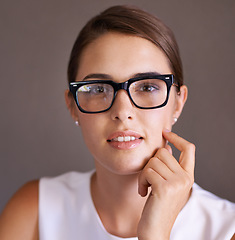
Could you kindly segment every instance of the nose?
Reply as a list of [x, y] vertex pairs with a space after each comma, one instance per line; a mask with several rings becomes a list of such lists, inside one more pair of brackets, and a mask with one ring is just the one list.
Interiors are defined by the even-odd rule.
[[124, 90], [119, 90], [116, 95], [114, 102], [110, 110], [111, 112], [111, 118], [114, 120], [118, 120], [122, 121], [129, 120], [133, 119], [134, 115], [134, 109], [135, 107], [128, 95], [128, 93]]

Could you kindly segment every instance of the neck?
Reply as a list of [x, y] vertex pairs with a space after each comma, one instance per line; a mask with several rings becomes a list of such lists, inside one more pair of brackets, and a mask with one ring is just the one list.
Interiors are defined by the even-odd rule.
[[91, 191], [94, 204], [102, 222], [107, 231], [115, 235], [118, 235], [122, 237], [132, 237], [136, 235], [136, 231], [139, 220], [141, 216], [142, 211], [146, 201], [146, 198], [141, 197], [138, 193], [138, 173], [127, 175], [120, 175], [113, 173], [109, 171], [105, 171], [102, 167], [96, 166], [97, 172], [92, 176], [91, 187]]

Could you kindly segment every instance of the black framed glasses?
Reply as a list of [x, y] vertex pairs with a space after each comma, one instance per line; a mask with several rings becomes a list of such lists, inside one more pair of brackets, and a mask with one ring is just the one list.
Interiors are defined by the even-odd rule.
[[136, 107], [142, 109], [153, 109], [162, 107], [166, 105], [168, 101], [170, 90], [172, 85], [178, 86], [176, 83], [172, 74], [165, 75], [154, 75], [142, 77], [138, 77], [132, 78], [126, 81], [121, 83], [117, 83], [111, 80], [95, 80], [72, 82], [68, 85], [71, 92], [80, 111], [86, 113], [100, 113], [109, 110], [112, 106], [115, 100], [118, 90], [122, 89], [126, 90], [131, 100]]

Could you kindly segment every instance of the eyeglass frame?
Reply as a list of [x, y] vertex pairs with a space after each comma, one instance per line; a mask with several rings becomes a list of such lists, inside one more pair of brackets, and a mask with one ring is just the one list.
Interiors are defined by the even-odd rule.
[[[112, 106], [115, 100], [118, 91], [122, 89], [126, 91], [131, 101], [137, 108], [142, 109], [153, 109], [160, 108], [166, 105], [168, 101], [170, 92], [171, 86], [175, 86], [179, 88], [179, 86], [176, 81], [173, 74], [166, 74], [162, 75], [155, 75], [140, 77], [131, 78], [124, 82], [118, 83], [115, 82], [111, 80], [96, 80], [82, 81], [70, 82], [69, 85], [69, 89], [73, 96], [77, 106], [81, 112], [91, 114], [100, 113], [108, 111]], [[158, 106], [152, 107], [141, 107], [136, 104], [132, 98], [130, 93], [129, 88], [131, 84], [137, 81], [143, 80], [147, 80], [145, 79], [157, 79], [162, 80], [166, 83], [167, 87], [167, 94], [165, 102]], [[77, 99], [77, 90], [82, 86], [88, 84], [92, 84], [94, 83], [98, 83], [107, 84], [112, 86], [114, 90], [113, 97], [112, 101], [109, 107], [103, 110], [99, 111], [87, 111], [82, 108], [79, 104], [78, 100]]]

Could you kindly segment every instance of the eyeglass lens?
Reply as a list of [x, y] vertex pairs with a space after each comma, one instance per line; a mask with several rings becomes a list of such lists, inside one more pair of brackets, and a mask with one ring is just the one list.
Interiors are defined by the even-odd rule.
[[[147, 108], [156, 107], [162, 105], [165, 101], [167, 97], [167, 85], [164, 80], [156, 79], [145, 79], [136, 81], [131, 84], [129, 88], [129, 93], [134, 103], [138, 106], [143, 108]], [[83, 110], [90, 112], [96, 112], [105, 110], [109, 108], [112, 103], [114, 96], [114, 89], [111, 85], [104, 83], [93, 83], [87, 84], [82, 86], [78, 89], [76, 94], [78, 103]]]

